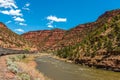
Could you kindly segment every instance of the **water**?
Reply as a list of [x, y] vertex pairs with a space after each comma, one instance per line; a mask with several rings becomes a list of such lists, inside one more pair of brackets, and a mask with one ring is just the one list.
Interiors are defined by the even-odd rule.
[[55, 59], [49, 56], [41, 56], [43, 57], [36, 58], [37, 65], [38, 63], [37, 69], [41, 72], [46, 76], [52, 79], [53, 80], [120, 80], [120, 73], [116, 72], [109, 71], [96, 69], [92, 68], [90, 68], [78, 65], [71, 63], [69, 63]]

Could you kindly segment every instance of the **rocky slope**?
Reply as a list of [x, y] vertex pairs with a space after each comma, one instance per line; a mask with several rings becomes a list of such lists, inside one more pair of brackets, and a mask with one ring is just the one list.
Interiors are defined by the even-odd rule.
[[90, 66], [94, 66], [98, 68], [102, 68], [116, 71], [120, 71], [120, 10], [112, 10], [114, 11], [109, 11], [105, 13], [101, 16], [98, 19], [95, 23], [94, 27], [81, 42], [73, 46], [69, 46], [57, 51], [57, 53], [55, 53], [61, 57], [67, 58], [73, 60], [77, 63], [84, 64]]
[[13, 48], [18, 49], [24, 49], [32, 47], [31, 43], [28, 41], [27, 41], [23, 38], [21, 37], [23, 36], [18, 35], [10, 30], [11, 29], [8, 29], [6, 25], [1, 22], [0, 23], [0, 47], [6, 48], [10, 48], [15, 49]]
[[42, 51], [47, 51], [47, 50], [51, 51], [55, 51], [67, 46], [69, 46], [76, 45], [76, 44], [81, 42], [87, 35], [95, 29], [104, 25], [110, 23], [111, 20], [113, 16], [114, 16], [119, 13], [118, 12], [117, 10], [113, 10], [115, 11], [111, 11], [107, 12], [99, 17], [97, 21], [85, 24], [82, 24], [75, 27], [71, 29], [66, 31], [64, 30], [56, 29], [52, 30], [48, 30], [34, 31], [29, 32], [22, 35], [22, 36], [28, 40], [29, 40], [36, 44], [37, 45], [39, 50]]
[[97, 24], [95, 23], [88, 23], [86, 24], [82, 24], [75, 27], [65, 32], [65, 33], [62, 40], [61, 40], [53, 46], [51, 48], [55, 49], [53, 50], [58, 50], [64, 47], [74, 45], [82, 41], [82, 40], [86, 35], [86, 33], [91, 31], [94, 26], [93, 25]]
[[85, 24], [79, 25], [74, 28], [67, 31], [59, 29], [48, 30], [32, 31], [21, 35], [24, 37], [24, 38], [30, 41], [31, 41], [39, 47], [37, 48], [41, 51], [53, 51], [58, 50], [62, 48], [67, 46], [74, 45], [79, 42], [83, 39], [87, 32], [92, 31], [90, 30], [94, 27], [93, 25], [97, 24], [95, 23], [89, 23]]
[[40, 51], [44, 51], [48, 49], [52, 46], [56, 44], [57, 43], [59, 43], [57, 42], [63, 39], [63, 36], [65, 32], [65, 30], [58, 29], [54, 29], [52, 30], [47, 30], [33, 31], [23, 34], [22, 35], [25, 39], [31, 41], [35, 44], [36, 44], [38, 48]]

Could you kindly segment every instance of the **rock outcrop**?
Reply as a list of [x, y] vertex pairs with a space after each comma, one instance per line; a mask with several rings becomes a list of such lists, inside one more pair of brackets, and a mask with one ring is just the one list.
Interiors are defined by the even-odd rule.
[[66, 31], [61, 29], [54, 29], [52, 30], [45, 30], [35, 31], [31, 31], [27, 33], [21, 35], [25, 38], [25, 39], [30, 41], [36, 45], [37, 45], [37, 47], [40, 51], [44, 51], [51, 48], [51, 46], [55, 45], [57, 42], [62, 40], [63, 38], [63, 36]]

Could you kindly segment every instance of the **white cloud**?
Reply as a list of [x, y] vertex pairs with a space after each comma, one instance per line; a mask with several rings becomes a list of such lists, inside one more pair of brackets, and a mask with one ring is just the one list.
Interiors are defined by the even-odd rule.
[[53, 25], [49, 25], [46, 27], [50, 28], [54, 28], [54, 26]]
[[26, 3], [25, 6], [28, 7], [30, 6], [30, 3]]
[[47, 27], [50, 28], [54, 28], [52, 24], [53, 24], [53, 21], [51, 21], [47, 23]]
[[53, 15], [49, 16], [48, 15], [47, 20], [48, 20], [56, 22], [66, 22], [68, 20], [65, 18], [59, 18], [55, 16], [51, 16]]
[[49, 25], [53, 24], [53, 21], [51, 21], [46, 24]]
[[[7, 15], [12, 16], [15, 22], [16, 23], [23, 26], [24, 24], [24, 26], [28, 24], [22, 23], [20, 22], [23, 22], [26, 20], [23, 18], [23, 14], [21, 10], [21, 8], [20, 10], [16, 4], [15, 0], [0, 0], [0, 13]], [[26, 8], [30, 6], [30, 3], [26, 3], [25, 5], [25, 9], [28, 10], [30, 9], [28, 8]], [[8, 22], [5, 23], [7, 24], [11, 22], [12, 21], [8, 21]]]
[[18, 8], [16, 5], [14, 0], [0, 0], [0, 7], [5, 8]]
[[29, 11], [31, 9], [27, 8], [30, 6], [30, 3], [26, 3], [24, 7], [21, 9]]
[[19, 23], [19, 25], [23, 26], [27, 26], [27, 24], [23, 23]]
[[24, 33], [25, 31], [24, 30], [19, 28], [20, 29], [15, 29], [16, 32]]
[[8, 24], [12, 22], [12, 20], [11, 22], [10, 20], [5, 23]]
[[14, 20], [20, 22], [24, 22], [25, 20], [23, 18], [19, 17], [15, 17]]
[[7, 15], [18, 16], [22, 16], [21, 10], [17, 9], [19, 10], [15, 10], [11, 9], [12, 10], [7, 11], [9, 10], [0, 11], [2, 13]]
[[47, 27], [50, 28], [54, 28], [53, 23], [56, 22], [66, 22], [68, 20], [65, 18], [59, 18], [55, 16], [50, 15], [50, 17], [49, 15], [46, 19], [50, 21], [47, 23]]

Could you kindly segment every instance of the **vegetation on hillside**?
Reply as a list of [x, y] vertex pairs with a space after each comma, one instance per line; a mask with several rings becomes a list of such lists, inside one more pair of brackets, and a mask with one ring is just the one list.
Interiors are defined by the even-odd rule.
[[116, 13], [116, 11], [111, 11], [106, 13], [96, 21], [96, 25], [94, 25], [95, 27], [88, 33], [87, 34], [87, 35], [81, 42], [76, 44], [77, 45], [72, 46], [68, 46], [59, 50], [56, 52], [54, 53], [57, 55], [64, 58], [73, 59], [71, 60], [81, 59], [81, 58], [86, 56], [91, 57], [91, 58], [95, 56], [103, 53], [104, 54], [110, 55], [113, 54], [120, 54], [120, 13], [119, 9]]

